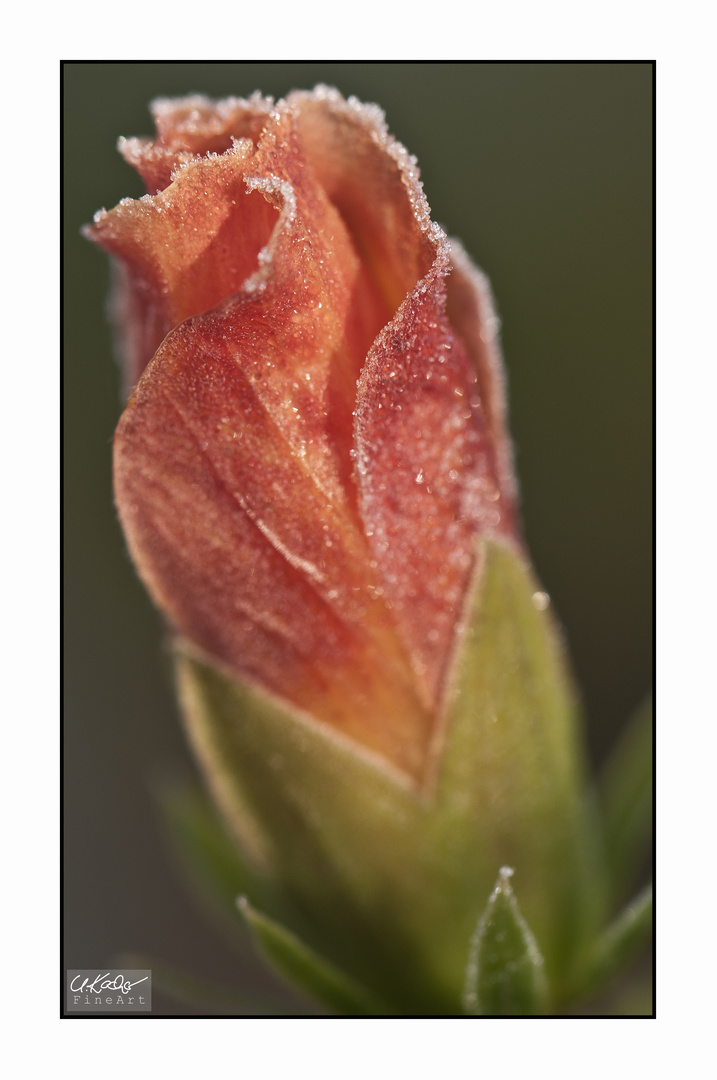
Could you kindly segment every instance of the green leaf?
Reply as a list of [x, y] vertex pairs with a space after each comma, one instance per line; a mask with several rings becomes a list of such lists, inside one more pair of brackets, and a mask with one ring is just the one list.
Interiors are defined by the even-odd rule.
[[635, 876], [643, 864], [648, 848], [652, 825], [653, 809], [653, 715], [652, 702], [649, 698], [635, 714], [606, 765], [601, 778], [601, 796], [603, 808], [605, 853], [614, 897], [622, 901], [634, 883]]
[[192, 1009], [217, 1016], [237, 1016], [312, 1015], [312, 1010], [299, 1004], [289, 1007], [285, 1001], [235, 991], [198, 978], [148, 955], [130, 953], [122, 956], [120, 966], [130, 967], [137, 966], [151, 970], [154, 990], [160, 991], [167, 997]]
[[325, 1005], [335, 1014], [349, 1016], [368, 1016], [387, 1015], [389, 1011], [384, 1003], [380, 1002], [319, 956], [288, 929], [254, 908], [244, 896], [238, 899], [238, 907], [262, 950], [274, 967], [291, 982]]
[[250, 867], [239, 851], [212, 803], [198, 787], [189, 783], [167, 782], [159, 787], [156, 794], [168, 837], [180, 870], [205, 909], [234, 935], [244, 930], [236, 916], [236, 897], [247, 892], [257, 903], [272, 910], [279, 908], [268, 883]]
[[648, 978], [632, 983], [619, 991], [613, 998], [609, 1005], [593, 1015], [601, 1015], [633, 1017], [644, 1016], [650, 1017], [654, 1015], [653, 985], [652, 979]]
[[646, 944], [652, 928], [653, 912], [652, 885], [644, 888], [604, 932], [598, 939], [584, 968], [583, 983], [575, 988], [574, 996], [594, 992], [600, 989], [632, 960]]
[[510, 883], [513, 870], [503, 866], [471, 943], [464, 995], [464, 1009], [471, 1015], [496, 1016], [524, 1016], [540, 1014], [546, 1008], [547, 988], [543, 959], [534, 937], [521, 913]]

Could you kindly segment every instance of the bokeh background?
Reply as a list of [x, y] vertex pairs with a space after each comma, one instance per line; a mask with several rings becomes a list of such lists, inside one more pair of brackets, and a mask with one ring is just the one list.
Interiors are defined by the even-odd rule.
[[[525, 530], [538, 572], [562, 621], [586, 708], [590, 754], [596, 767], [652, 683], [652, 66], [645, 63], [540, 63], [71, 63], [64, 66], [65, 687], [64, 742], [65, 967], [111, 966], [120, 953], [139, 950], [226, 986], [244, 982], [281, 995], [248, 947], [237, 950], [206, 920], [185, 889], [164, 841], [152, 793], [160, 779], [193, 776], [174, 701], [162, 627], [129, 563], [113, 509], [110, 478], [112, 434], [122, 407], [105, 308], [109, 277], [106, 258], [78, 234], [96, 209], [144, 193], [139, 180], [115, 151], [117, 137], [151, 133], [147, 104], [154, 97], [198, 93], [245, 96], [257, 89], [276, 97], [323, 82], [384, 107], [390, 129], [418, 159], [433, 217], [462, 242], [491, 279], [500, 315]], [[156, 993], [154, 1014], [191, 1013]]]

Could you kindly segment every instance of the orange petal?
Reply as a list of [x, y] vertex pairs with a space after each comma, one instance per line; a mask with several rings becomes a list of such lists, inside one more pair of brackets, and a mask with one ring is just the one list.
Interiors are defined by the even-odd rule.
[[119, 314], [120, 325], [133, 331], [123, 358], [127, 388], [133, 387], [166, 333], [185, 318], [213, 307], [235, 292], [257, 267], [259, 252], [268, 241], [276, 221], [276, 213], [259, 194], [246, 191], [245, 169], [254, 146], [245, 140], [219, 158], [194, 160], [184, 166], [174, 182], [162, 192], [136, 200], [124, 200], [112, 211], [98, 213], [88, 235], [120, 261], [123, 292]]
[[177, 99], [157, 99], [150, 105], [157, 132], [155, 139], [119, 139], [119, 149], [124, 157], [140, 174], [149, 193], [154, 194], [168, 186], [181, 166], [209, 154], [222, 154], [231, 148], [235, 140], [249, 139], [253, 143], [257, 142], [273, 110], [273, 100], [255, 93], [249, 100], [230, 98], [215, 103], [200, 95]]

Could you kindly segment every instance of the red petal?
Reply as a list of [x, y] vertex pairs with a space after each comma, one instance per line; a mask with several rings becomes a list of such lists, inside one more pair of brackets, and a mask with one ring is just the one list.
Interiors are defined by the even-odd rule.
[[[124, 413], [115, 439], [115, 484], [117, 505], [135, 564], [148, 589], [175, 627], [214, 658], [387, 758], [411, 776], [420, 775], [431, 721], [415, 699], [406, 662], [401, 656], [383, 604], [361, 577], [367, 558], [350, 558], [352, 545], [361, 543], [308, 478], [300, 459], [289, 453], [236, 362], [243, 344], [222, 347], [223, 325], [206, 316], [185, 324], [167, 338]], [[280, 537], [260, 514], [266, 509], [270, 520], [283, 513]]]
[[493, 470], [497, 478], [501, 497], [501, 531], [517, 533], [517, 489], [513, 461], [512, 445], [508, 436], [505, 378], [499, 343], [499, 320], [495, 312], [489, 283], [456, 240], [451, 240], [451, 272], [447, 280], [447, 314], [451, 324], [465, 346], [477, 377], [477, 392], [488, 428]]
[[463, 343], [452, 328], [445, 312], [445, 280], [448, 252], [444, 244], [431, 271], [412, 293], [370, 351], [361, 377], [356, 410], [357, 467], [361, 509], [369, 541], [387, 591], [399, 617], [402, 636], [429, 701], [437, 701], [475, 555], [475, 536], [510, 532], [510, 521], [502, 519], [501, 492], [488, 425], [478, 392], [478, 377]]

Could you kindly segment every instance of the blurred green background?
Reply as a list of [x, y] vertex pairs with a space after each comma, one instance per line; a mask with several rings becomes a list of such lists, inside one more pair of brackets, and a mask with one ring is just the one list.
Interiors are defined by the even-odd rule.
[[[500, 315], [525, 530], [537, 571], [563, 623], [588, 716], [591, 757], [598, 763], [652, 681], [652, 66], [644, 63], [72, 63], [64, 65], [65, 503], [65, 966], [110, 965], [121, 951], [142, 949], [195, 973], [229, 983], [238, 977], [270, 986], [250, 949], [238, 958], [191, 904], [164, 847], [150, 791], [161, 776], [192, 774], [174, 702], [161, 625], [132, 570], [114, 514], [110, 482], [112, 434], [122, 407], [106, 314], [108, 260], [78, 234], [97, 208], [144, 193], [140, 181], [115, 151], [117, 137], [152, 133], [147, 104], [153, 97], [200, 93], [245, 96], [256, 89], [276, 97], [323, 82], [384, 107], [391, 132], [417, 157], [434, 219], [461, 241], [491, 279]], [[157, 995], [154, 1013], [181, 1011]]]

